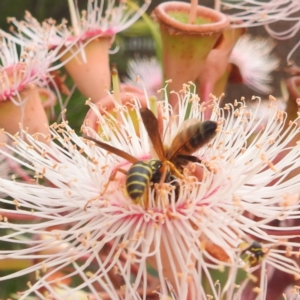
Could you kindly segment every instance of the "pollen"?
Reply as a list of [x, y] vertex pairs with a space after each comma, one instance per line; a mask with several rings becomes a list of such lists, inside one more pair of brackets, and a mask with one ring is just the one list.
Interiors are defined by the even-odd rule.
[[14, 199], [13, 202], [16, 206], [18, 208], [21, 206], [18, 200]]
[[253, 287], [253, 291], [258, 294], [261, 294], [263, 292], [259, 287], [255, 287], [254, 289]]

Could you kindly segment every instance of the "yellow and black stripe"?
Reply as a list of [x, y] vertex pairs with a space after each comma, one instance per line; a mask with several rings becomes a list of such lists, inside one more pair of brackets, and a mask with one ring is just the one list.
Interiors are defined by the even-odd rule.
[[141, 162], [134, 163], [128, 171], [126, 181], [126, 186], [127, 192], [130, 198], [134, 201], [138, 201], [144, 194], [146, 189], [150, 182], [158, 182], [160, 175], [160, 170], [163, 164], [160, 160], [155, 159], [147, 162], [139, 161]]
[[255, 241], [253, 241], [248, 250], [250, 252], [248, 260], [251, 266], [253, 266], [259, 264], [263, 259], [265, 255], [265, 253], [263, 250], [262, 246], [259, 242]]
[[[243, 250], [242, 249], [242, 254], [245, 254], [246, 252], [246, 256], [243, 258], [251, 267], [261, 263], [263, 259], [266, 254], [263, 250], [262, 246], [259, 242], [255, 241], [253, 241], [248, 247]], [[246, 243], [243, 243], [239, 246], [241, 247]]]
[[143, 195], [146, 189], [149, 184], [152, 177], [152, 169], [149, 163], [141, 161], [134, 164], [132, 166], [129, 170], [127, 174], [126, 182], [126, 186], [127, 192], [130, 197], [133, 201], [138, 201]]

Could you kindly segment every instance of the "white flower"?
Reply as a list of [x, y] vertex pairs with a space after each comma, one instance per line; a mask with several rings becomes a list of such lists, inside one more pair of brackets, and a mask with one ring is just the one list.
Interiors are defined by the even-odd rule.
[[61, 24], [57, 25], [55, 20], [51, 19], [47, 19], [41, 23], [36, 19], [26, 10], [25, 16], [25, 20], [19, 21], [12, 17], [7, 20], [16, 27], [11, 26], [10, 31], [11, 29], [12, 35], [0, 29], [0, 33], [1, 37], [5, 38], [16, 44], [21, 46], [23, 48], [33, 48], [46, 49], [50, 52], [44, 56], [51, 57], [51, 63], [56, 62], [57, 64], [49, 69], [49, 71], [56, 70], [62, 66], [62, 64], [58, 64], [57, 62], [78, 43], [79, 37], [73, 37], [69, 29], [68, 28], [65, 19]]
[[[27, 11], [25, 15], [25, 20], [19, 21], [12, 17], [7, 20], [14, 25], [17, 30], [11, 29], [15, 37], [15, 42], [24, 45], [32, 42], [40, 44], [47, 44], [50, 49], [59, 47], [63, 53], [67, 52], [61, 46], [66, 46], [70, 47], [76, 43], [93, 39], [100, 36], [112, 36], [132, 25], [145, 11], [151, 2], [147, 1], [141, 6], [132, 9], [123, 1], [115, 7], [116, 1], [112, 0], [107, 1], [99, 0], [88, 0], [87, 9], [80, 14], [79, 9], [77, 5], [77, 1], [69, 0], [69, 4], [72, 27], [67, 26], [66, 20], [63, 20], [61, 24], [57, 25], [56, 21], [50, 18], [41, 23], [36, 19]], [[6, 35], [5, 31], [1, 31], [2, 35]]]
[[24, 20], [20, 21], [13, 17], [8, 17], [8, 22], [12, 24], [10, 29], [12, 36], [3, 30], [0, 30], [2, 36], [8, 36], [16, 43], [24, 46], [32, 44], [41, 45], [48, 47], [49, 49], [53, 49], [55, 47], [61, 46], [65, 44], [64, 37], [70, 39], [70, 35], [66, 25], [66, 20], [57, 27], [56, 21], [52, 19], [47, 19], [41, 23], [31, 15], [29, 11], [25, 12]]
[[153, 95], [157, 95], [158, 90], [162, 88], [163, 79], [161, 66], [156, 58], [152, 57], [153, 58], [138, 58], [138, 57], [132, 60], [129, 60], [128, 65], [128, 71], [127, 69], [128, 77], [124, 81], [125, 83], [133, 86], [140, 87], [144, 86], [146, 90], [148, 95], [152, 96]]
[[16, 105], [20, 105], [21, 100], [19, 93], [26, 87], [34, 85], [39, 87], [43, 87], [47, 86], [50, 80], [48, 72], [52, 70], [51, 65], [53, 63], [55, 55], [53, 52], [48, 52], [48, 48], [37, 45], [31, 45], [31, 47], [25, 47], [21, 46], [19, 50], [15, 42], [9, 38], [2, 38], [0, 41], [0, 68], [1, 76], [0, 97], [0, 101], [9, 100], [13, 101]]
[[276, 36], [276, 31], [272, 31], [268, 25], [276, 22], [283, 21], [288, 21], [292, 23], [292, 26], [286, 31], [281, 33], [277, 33], [279, 38], [284, 36], [288, 37], [295, 36], [300, 26], [300, 22], [298, 18], [293, 15], [300, 11], [299, 3], [297, 1], [293, 0], [288, 1], [284, 0], [279, 0], [257, 1], [254, 2], [250, 0], [243, 1], [237, 0], [222, 0], [217, 2], [217, 9], [221, 8], [224, 12], [224, 13], [228, 14], [234, 23], [233, 27], [250, 27], [254, 26], [265, 25], [268, 30]]
[[[218, 107], [217, 100], [211, 118], [219, 124], [218, 134], [212, 141], [193, 154], [202, 161], [189, 166], [183, 173], [183, 179], [178, 178], [173, 182], [150, 186], [140, 203], [134, 203], [125, 192], [125, 175], [120, 174], [105, 188], [112, 171], [119, 167], [125, 169], [131, 165], [122, 158], [80, 138], [65, 122], [51, 127], [53, 142], [48, 146], [27, 135], [28, 143], [16, 137], [11, 137], [15, 142], [15, 146], [6, 146], [21, 157], [18, 161], [27, 169], [35, 172], [36, 184], [32, 184], [0, 179], [0, 192], [4, 192], [13, 198], [13, 202], [4, 199], [0, 201], [17, 207], [16, 213], [32, 217], [35, 221], [29, 223], [3, 219], [0, 225], [2, 235], [0, 240], [17, 246], [0, 250], [0, 259], [34, 259], [36, 263], [25, 269], [3, 276], [2, 281], [28, 274], [36, 274], [27, 289], [18, 297], [25, 300], [30, 294], [43, 298], [46, 293], [56, 299], [65, 299], [82, 290], [101, 300], [101, 293], [107, 293], [111, 299], [133, 299], [146, 298], [148, 293], [160, 289], [158, 293], [166, 298], [170, 285], [174, 288], [173, 297], [184, 299], [206, 298], [208, 292], [216, 299], [233, 299], [235, 278], [238, 269], [247, 265], [240, 257], [239, 243], [253, 238], [261, 242], [265, 255], [262, 265], [269, 264], [288, 273], [298, 275], [300, 269], [284, 251], [277, 249], [278, 245], [286, 246], [292, 256], [298, 254], [299, 242], [288, 240], [297, 235], [298, 226], [290, 226], [283, 229], [270, 224], [275, 220], [292, 220], [299, 217], [299, 194], [300, 175], [284, 180], [290, 171], [300, 167], [300, 145], [296, 144], [286, 153], [286, 147], [300, 131], [295, 122], [283, 133], [285, 117], [274, 107], [269, 107], [268, 118], [265, 127], [248, 146], [247, 140], [263, 120], [257, 117], [261, 100], [255, 99], [258, 108], [252, 112], [247, 109], [244, 102], [229, 104], [223, 109]], [[113, 113], [99, 114], [95, 105], [90, 104], [98, 115], [101, 134], [93, 136], [140, 159], [147, 161], [151, 158], [151, 149], [148, 136], [139, 114], [140, 101], [134, 97], [125, 107], [117, 104]], [[165, 144], [169, 144], [184, 120], [192, 118], [203, 120], [202, 108], [198, 96], [186, 85], [185, 92], [178, 95], [178, 116], [174, 115], [167, 103], [167, 91], [163, 90], [165, 100], [152, 107], [158, 118]], [[226, 265], [230, 271], [226, 288], [221, 295], [212, 278], [211, 270], [221, 271]], [[149, 264], [157, 270], [157, 283], [153, 286], [148, 285], [152, 278], [148, 272]], [[58, 292], [55, 287], [65, 280], [72, 280]], [[283, 151], [286, 155], [279, 161], [273, 161]], [[59, 272], [63, 275], [55, 279], [53, 275]], [[1, 210], [3, 215], [10, 210]], [[175, 182], [180, 186], [175, 190]]]
[[269, 85], [272, 81], [271, 73], [279, 66], [279, 60], [275, 55], [270, 54], [273, 49], [275, 45], [270, 39], [259, 38], [259, 37], [254, 38], [249, 35], [242, 35], [237, 42], [230, 55], [229, 62], [237, 66], [239, 70], [242, 77], [244, 83], [251, 88], [258, 92], [267, 94], [271, 92], [271, 88]]
[[77, 4], [74, 0], [68, 0], [72, 27], [68, 26], [67, 21], [63, 20], [59, 25], [51, 18], [46, 19], [41, 23], [36, 19], [27, 11], [26, 11], [24, 20], [20, 21], [13, 17], [11, 17], [7, 20], [15, 26], [11, 26], [12, 36], [0, 29], [0, 35], [6, 37], [14, 42], [24, 47], [37, 45], [48, 48], [51, 52], [53, 58], [52, 62], [60, 60], [63, 62], [55, 65], [55, 69], [60, 68], [80, 52], [85, 60], [85, 54], [81, 51], [87, 44], [99, 36], [112, 37], [116, 34], [132, 25], [146, 10], [151, 2], [147, 1], [141, 6], [131, 7], [124, 2], [116, 6], [114, 0], [105, 1], [101, 0], [88, 0], [87, 9], [80, 14]]
[[81, 53], [83, 61], [89, 60], [86, 58], [87, 54], [83, 50], [87, 44], [99, 37], [103, 37], [106, 39], [111, 38], [111, 44], [116, 34], [126, 29], [139, 19], [149, 6], [151, 1], [145, 0], [141, 6], [136, 5], [133, 3], [127, 4], [126, 1], [122, 1], [116, 6], [116, 1], [114, 0], [105, 1], [101, 0], [88, 0], [87, 9], [80, 14], [77, 1], [72, 0], [68, 0], [72, 26], [71, 35], [72, 36], [71, 40], [75, 38], [78, 42], [76, 46]]
[[73, 35], [81, 35], [83, 40], [95, 36], [106, 35], [110, 36], [124, 30], [136, 22], [149, 6], [151, 2], [146, 0], [140, 7], [127, 4], [126, 2], [121, 2], [115, 7], [116, 1], [112, 0], [107, 1], [99, 0], [88, 0], [87, 9], [80, 14], [79, 9], [77, 5], [77, 1], [72, 0], [68, 0], [70, 10], [72, 27], [74, 31]]
[[[278, 40], [286, 40], [294, 37], [299, 33], [300, 27], [300, 21], [299, 16], [300, 8], [298, 0], [279, 0], [257, 1], [247, 0], [243, 1], [239, 0], [217, 0], [215, 6], [217, 10], [222, 9], [224, 13], [228, 14], [232, 22], [232, 27], [235, 28], [241, 27], [245, 28], [263, 25], [270, 36]], [[300, 46], [300, 42], [299, 40], [289, 53], [287, 57], [288, 63], [291, 57]]]
[[[262, 120], [260, 127], [256, 127], [256, 133], [258, 133], [263, 129], [264, 129], [269, 119], [268, 117], [268, 113], [270, 109], [270, 107], [275, 106], [277, 109], [279, 114], [282, 114], [285, 110], [286, 112], [287, 102], [282, 98], [278, 98], [278, 99], [270, 95], [268, 100], [265, 100], [261, 101], [259, 112], [257, 110], [258, 118]], [[256, 111], [257, 106], [254, 102], [250, 100], [251, 101], [247, 101], [247, 106], [252, 112]]]

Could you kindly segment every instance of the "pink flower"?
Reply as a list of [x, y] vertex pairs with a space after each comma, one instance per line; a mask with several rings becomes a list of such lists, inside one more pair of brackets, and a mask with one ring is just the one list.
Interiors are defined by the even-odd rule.
[[[144, 299], [155, 290], [163, 297], [167, 297], [171, 285], [177, 299], [198, 299], [210, 294], [216, 299], [233, 299], [236, 292], [234, 283], [238, 269], [243, 268], [249, 273], [255, 271], [241, 257], [240, 243], [254, 239], [260, 241], [264, 255], [261, 262], [262, 270], [269, 264], [290, 274], [299, 274], [300, 269], [279, 245], [289, 248], [289, 256], [297, 255], [300, 244], [292, 240], [299, 232], [298, 226], [282, 227], [273, 226], [271, 221], [299, 219], [299, 194], [300, 174], [284, 182], [288, 173], [300, 166], [300, 147], [296, 143], [281, 160], [273, 163], [274, 159], [299, 132], [299, 127], [294, 123], [284, 132], [285, 116], [270, 106], [265, 128], [247, 145], [248, 139], [263, 120], [258, 115], [260, 100], [255, 98], [256, 110], [250, 111], [242, 101], [219, 108], [216, 98], [211, 120], [218, 123], [218, 131], [215, 138], [193, 154], [202, 162], [190, 164], [184, 169], [182, 178], [175, 177], [173, 181], [148, 186], [141, 200], [135, 203], [125, 192], [125, 175], [121, 173], [106, 187], [113, 170], [130, 168], [129, 162], [78, 136], [65, 122], [51, 126], [52, 143], [48, 146], [25, 134], [30, 144], [13, 136], [15, 146], [6, 146], [19, 156], [17, 160], [27, 169], [34, 172], [35, 185], [0, 178], [0, 192], [6, 192], [15, 202], [1, 198], [0, 202], [18, 207], [16, 213], [34, 218], [34, 222], [15, 222], [9, 219], [0, 223], [3, 234], [0, 240], [18, 246], [0, 250], [0, 259], [33, 259], [35, 263], [25, 269], [2, 276], [1, 281], [35, 274], [27, 290], [18, 296], [23, 300], [32, 295], [42, 298], [46, 294], [58, 299], [73, 297], [80, 289], [96, 300], [104, 292], [113, 299], [127, 298]], [[124, 106], [116, 103], [114, 112], [101, 115], [94, 104], [89, 103], [98, 115], [101, 133], [93, 136], [146, 162], [154, 157], [148, 134], [140, 117], [140, 102], [134, 97]], [[165, 146], [169, 145], [185, 120], [195, 118], [203, 121], [203, 111], [193, 87], [185, 85], [184, 90], [178, 95], [178, 115], [174, 115], [167, 101], [168, 95], [166, 89], [162, 90], [162, 101], [150, 106], [157, 116]], [[221, 293], [211, 274], [213, 270], [220, 273], [226, 266], [229, 270], [228, 280]], [[156, 271], [156, 285], [150, 285], [149, 265]], [[263, 275], [262, 281], [257, 283], [257, 287], [263, 287], [265, 283]], [[52, 277], [58, 273], [64, 274], [57, 278]], [[2, 209], [2, 215], [11, 210]], [[61, 285], [64, 289], [56, 290]]]

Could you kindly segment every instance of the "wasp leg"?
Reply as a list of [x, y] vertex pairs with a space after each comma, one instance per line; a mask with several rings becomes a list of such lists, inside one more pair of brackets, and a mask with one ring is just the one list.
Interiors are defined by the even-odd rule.
[[159, 182], [160, 187], [165, 181], [167, 176], [168, 168], [169, 167], [167, 163], [164, 163], [163, 166], [162, 166], [160, 171], [161, 175]]
[[[181, 174], [173, 163], [169, 161], [165, 161], [164, 164], [165, 165], [169, 166], [171, 171], [173, 174], [174, 175], [179, 178], [182, 179], [185, 177]], [[165, 178], [164, 179], [165, 181]]]
[[[100, 196], [103, 196], [108, 188], [109, 185], [111, 181], [114, 181], [118, 172], [122, 173], [126, 175], [127, 175], [127, 171], [120, 168], [115, 168], [117, 169], [113, 170], [109, 178], [108, 182], [104, 185], [104, 189], [102, 193], [101, 192]], [[92, 199], [87, 202], [84, 207], [84, 210], [86, 210], [88, 206], [91, 202], [95, 201], [99, 198], [95, 198], [97, 199]]]
[[144, 196], [145, 202], [144, 200], [145, 206], [146, 211], [148, 209], [149, 201], [149, 191], [148, 187], [150, 186], [148, 186], [143, 196]]
[[127, 171], [120, 168], [115, 168], [117, 169], [113, 170], [109, 178], [107, 183], [104, 185], [104, 189], [102, 193], [101, 194], [102, 197], [105, 193], [110, 183], [110, 182], [114, 181], [118, 172], [122, 173], [126, 175], [127, 175]]
[[170, 176], [170, 172], [168, 171], [171, 171], [173, 177], [174, 175], [176, 179], [177, 178], [183, 179], [184, 177], [178, 170], [174, 164], [169, 161], [165, 161], [163, 165], [160, 170], [161, 175], [159, 183], [160, 187], [165, 181], [166, 183], [167, 177], [169, 178]]

